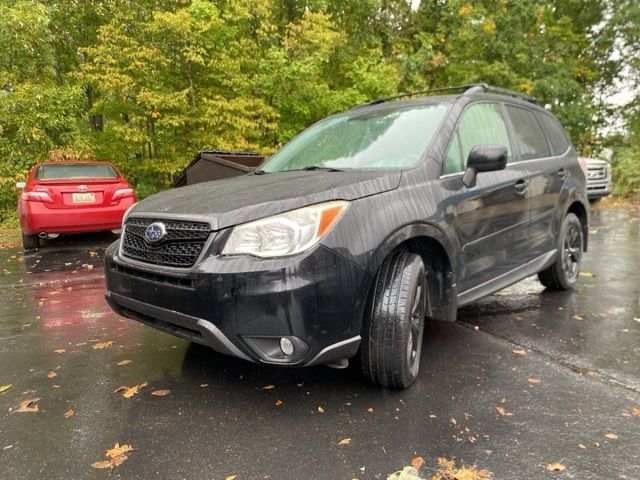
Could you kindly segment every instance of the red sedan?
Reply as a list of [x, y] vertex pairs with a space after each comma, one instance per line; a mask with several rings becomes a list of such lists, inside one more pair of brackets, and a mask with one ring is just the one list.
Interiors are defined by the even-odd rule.
[[19, 198], [18, 209], [22, 231], [24, 249], [32, 249], [39, 247], [39, 238], [56, 238], [59, 234], [92, 232], [112, 230], [119, 231], [125, 210], [136, 202], [135, 194], [131, 186], [114, 166], [105, 162], [58, 162], [38, 164], [32, 169], [26, 182], [18, 182], [17, 186], [24, 189]]

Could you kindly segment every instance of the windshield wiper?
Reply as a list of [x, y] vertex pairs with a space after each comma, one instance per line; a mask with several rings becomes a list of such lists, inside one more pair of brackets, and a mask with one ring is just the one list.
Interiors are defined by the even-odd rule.
[[269, 173], [269, 172], [263, 170], [257, 169], [259, 170], [254, 170], [253, 173], [255, 175], [263, 175]]
[[287, 170], [285, 171], [319, 171], [340, 172], [346, 170], [344, 169], [336, 168], [332, 167], [328, 167], [317, 165], [310, 165], [299, 169], [295, 169]]

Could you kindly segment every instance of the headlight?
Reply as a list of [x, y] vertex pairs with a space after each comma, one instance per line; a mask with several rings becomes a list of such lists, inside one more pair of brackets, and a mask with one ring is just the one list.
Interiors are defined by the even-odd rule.
[[237, 226], [233, 229], [222, 250], [222, 255], [251, 255], [265, 258], [292, 255], [305, 251], [317, 244], [324, 235], [337, 223], [348, 207], [349, 203], [345, 201], [332, 201], [294, 210]]

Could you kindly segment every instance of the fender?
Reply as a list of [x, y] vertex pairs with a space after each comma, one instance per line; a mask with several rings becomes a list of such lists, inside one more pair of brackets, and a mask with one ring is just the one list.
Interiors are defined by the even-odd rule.
[[582, 206], [586, 215], [586, 222], [583, 226], [583, 233], [584, 243], [583, 250], [587, 252], [589, 227], [589, 216], [590, 208], [586, 199], [580, 192], [586, 191], [586, 187], [581, 187], [573, 177], [568, 177], [562, 188], [552, 227], [554, 236], [558, 235], [564, 218], [572, 205], [577, 202]]

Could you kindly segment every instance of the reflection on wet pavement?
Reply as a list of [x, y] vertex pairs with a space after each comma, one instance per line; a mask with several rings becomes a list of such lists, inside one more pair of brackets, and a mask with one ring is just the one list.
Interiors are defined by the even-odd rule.
[[[218, 479], [237, 474], [237, 479], [289, 479], [384, 478], [419, 455], [426, 459], [425, 471], [433, 471], [437, 457], [444, 456], [492, 470], [495, 479], [523, 478], [636, 479], [640, 466], [640, 402], [637, 391], [640, 386], [640, 263], [638, 210], [605, 210], [593, 212], [589, 250], [577, 292], [548, 293], [532, 278], [461, 310], [458, 323], [433, 323], [426, 336], [420, 378], [411, 389], [401, 392], [383, 390], [365, 383], [356, 365], [342, 372], [324, 368], [294, 369], [259, 366], [224, 356], [114, 315], [104, 301], [102, 253], [112, 236], [90, 236], [53, 244], [25, 257], [18, 249], [0, 250], [0, 386], [12, 385], [0, 395], [0, 457], [3, 479], [32, 479], [109, 478], [110, 471], [91, 468], [115, 442], [132, 444], [137, 450], [111, 474], [121, 478], [163, 478]], [[24, 400], [40, 397], [36, 413], [9, 412]], [[149, 383], [129, 399], [113, 390]], [[568, 467], [562, 474], [549, 474], [544, 465], [559, 461]], [[160, 398], [151, 394], [158, 388], [171, 391]], [[512, 349], [527, 349], [526, 356], [513, 355]], [[338, 445], [342, 438], [351, 438], [349, 445]]]

